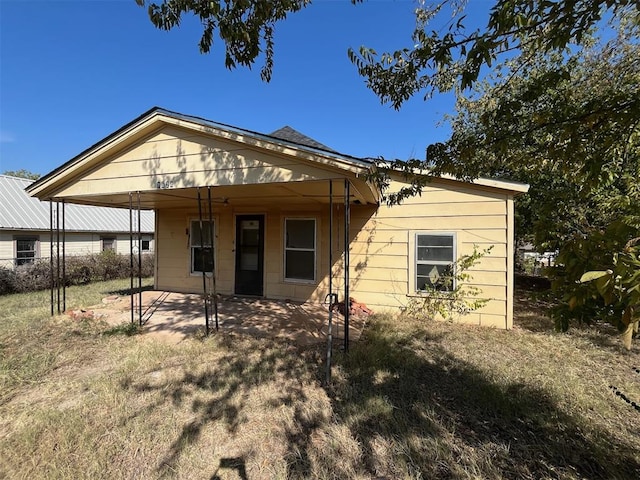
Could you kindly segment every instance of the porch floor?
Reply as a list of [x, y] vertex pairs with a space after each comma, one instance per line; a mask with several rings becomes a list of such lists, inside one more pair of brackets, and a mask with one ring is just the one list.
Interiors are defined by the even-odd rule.
[[[326, 342], [328, 323], [328, 311], [325, 305], [308, 302], [304, 303], [280, 300], [272, 300], [231, 296], [223, 296], [218, 304], [219, 331], [282, 339], [303, 346]], [[142, 291], [143, 334], [161, 338], [165, 340], [177, 343], [188, 337], [205, 335], [205, 318], [204, 303], [201, 295], [158, 291]], [[124, 296], [95, 310], [94, 314], [112, 324], [119, 324], [130, 320], [130, 296]], [[337, 312], [333, 314], [333, 330], [334, 346], [342, 345], [344, 334], [344, 317]], [[351, 341], [358, 341], [365, 323], [363, 318], [352, 316], [350, 320], [349, 337]], [[215, 317], [210, 310], [210, 332], [215, 334]], [[134, 321], [138, 322], [138, 308], [136, 304], [135, 308]]]

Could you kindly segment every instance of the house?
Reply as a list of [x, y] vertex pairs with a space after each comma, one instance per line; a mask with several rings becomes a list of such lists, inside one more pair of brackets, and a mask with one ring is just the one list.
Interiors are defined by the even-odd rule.
[[[40, 258], [49, 258], [51, 249], [50, 212], [49, 202], [42, 202], [28, 195], [24, 190], [34, 181], [0, 174], [0, 267], [11, 268], [28, 263]], [[128, 255], [130, 251], [129, 214], [128, 210], [70, 204], [65, 207], [65, 255], [79, 255], [111, 250]], [[153, 252], [154, 212], [145, 212], [141, 215], [142, 251]]]
[[[472, 281], [489, 303], [461, 320], [477, 324], [511, 328], [513, 315], [514, 197], [529, 187], [506, 181], [479, 179], [472, 184], [448, 178], [433, 178], [420, 195], [409, 199], [399, 206], [387, 207], [378, 188], [366, 175], [375, 167], [371, 161], [338, 153], [288, 127], [267, 135], [157, 108], [151, 109], [26, 188], [29, 194], [42, 200], [63, 200], [76, 204], [129, 207], [133, 196], [142, 208], [156, 211], [156, 290], [202, 292], [205, 273], [214, 269], [217, 293], [322, 302], [331, 290], [342, 296], [352, 296], [377, 311], [402, 308], [413, 297], [421, 297], [424, 284], [435, 284], [455, 258], [472, 252], [475, 247], [494, 246], [472, 271]], [[391, 179], [390, 191], [399, 190], [405, 183], [399, 174]]]

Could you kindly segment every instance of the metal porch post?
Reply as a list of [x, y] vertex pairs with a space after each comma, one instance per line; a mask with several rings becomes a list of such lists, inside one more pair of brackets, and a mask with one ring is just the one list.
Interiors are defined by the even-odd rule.
[[53, 216], [53, 204], [52, 200], [49, 201], [50, 211], [50, 273], [50, 296], [51, 316], [55, 315], [54, 314], [54, 290], [55, 286], [54, 279], [54, 275], [53, 256], [54, 252], [53, 243], [54, 239]]
[[215, 259], [214, 250], [214, 231], [212, 217], [212, 206], [211, 187], [209, 186], [207, 187], [208, 199], [209, 227], [211, 243], [211, 248], [210, 250], [211, 254], [212, 276], [213, 302], [214, 310], [215, 326], [217, 332], [219, 329], [218, 306], [216, 279], [214, 259]]
[[202, 211], [201, 198], [200, 187], [197, 187], [198, 210], [199, 212], [200, 239], [200, 243], [202, 264], [202, 272], [203, 288], [205, 307], [205, 319], [206, 335], [209, 335], [209, 314], [207, 292], [207, 288], [205, 266], [204, 243], [203, 224]]
[[65, 213], [66, 202], [64, 198], [62, 201], [62, 300], [62, 306], [63, 304], [62, 312], [66, 311], [66, 236]]
[[138, 233], [138, 305], [139, 321], [139, 325], [142, 326], [142, 259], [142, 244], [141, 221], [141, 198], [140, 191], [137, 191], [137, 211]]
[[133, 248], [133, 211], [132, 196], [132, 192], [129, 192], [129, 225], [130, 229], [129, 233], [130, 239], [130, 312], [131, 310], [130, 319], [131, 323], [135, 322], [134, 321], [134, 271]]
[[328, 296], [329, 300], [328, 327], [327, 349], [326, 366], [326, 383], [329, 384], [331, 380], [331, 372], [332, 340], [333, 300], [332, 282], [333, 276], [333, 261], [332, 257], [333, 235], [333, 181], [329, 179], [329, 250], [328, 254], [329, 268], [328, 274], [329, 282], [328, 288], [329, 292]]
[[57, 311], [59, 315], [61, 313], [60, 284], [60, 221], [59, 223], [60, 215], [60, 206], [59, 201], [56, 201], [56, 277], [57, 299]]
[[350, 254], [349, 242], [350, 220], [350, 183], [348, 179], [344, 179], [344, 201], [345, 205], [344, 210], [345, 221], [344, 232], [344, 279], [345, 283], [344, 288], [344, 300], [345, 304], [344, 321], [344, 350], [347, 354], [349, 347], [349, 327], [350, 307], [349, 284]]

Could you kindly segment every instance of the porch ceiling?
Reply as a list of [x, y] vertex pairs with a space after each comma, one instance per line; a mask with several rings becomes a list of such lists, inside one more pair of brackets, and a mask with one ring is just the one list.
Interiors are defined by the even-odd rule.
[[[325, 204], [329, 203], [329, 180], [279, 183], [270, 183], [254, 185], [233, 185], [211, 186], [211, 196], [213, 204], [226, 204], [235, 206], [284, 205]], [[198, 188], [161, 188], [154, 190], [140, 192], [140, 208], [147, 209], [189, 208], [197, 204]], [[130, 199], [128, 191], [119, 193], [77, 195], [64, 198], [67, 202], [81, 204], [128, 208]], [[370, 185], [360, 178], [351, 179], [350, 198], [351, 203], [375, 204], [379, 199], [374, 196]], [[332, 180], [333, 186], [333, 203], [344, 203], [344, 179]], [[200, 187], [200, 193], [203, 201], [207, 201], [208, 197], [207, 187]], [[137, 206], [137, 194], [133, 192], [134, 207]]]

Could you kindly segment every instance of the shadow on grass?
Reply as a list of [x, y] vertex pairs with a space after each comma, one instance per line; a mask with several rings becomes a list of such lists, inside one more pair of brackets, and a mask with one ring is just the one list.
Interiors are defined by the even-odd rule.
[[405, 474], [381, 463], [375, 444], [375, 438], [398, 444], [404, 458], [400, 460], [411, 477], [442, 478], [480, 477], [485, 478], [640, 478], [640, 465], [637, 453], [629, 445], [621, 444], [605, 432], [596, 430], [585, 422], [559, 408], [556, 400], [543, 390], [519, 383], [500, 384], [490, 380], [484, 372], [454, 357], [443, 346], [447, 337], [425, 337], [425, 331], [416, 330], [409, 335], [395, 335], [389, 324], [373, 323], [365, 340], [352, 348], [349, 356], [343, 359], [344, 379], [332, 394], [335, 415], [346, 423], [361, 446], [365, 473], [374, 476], [382, 474], [392, 477]]
[[[185, 368], [179, 380], [158, 381], [146, 375], [144, 379], [129, 379], [122, 382], [121, 388], [141, 393], [161, 391], [164, 399], [134, 413], [127, 421], [138, 415], [145, 415], [166, 401], [170, 401], [177, 408], [188, 402], [194, 418], [182, 427], [180, 435], [173, 441], [164, 457], [157, 466], [157, 473], [161, 476], [172, 472], [186, 448], [198, 442], [204, 429], [209, 425], [221, 422], [231, 436], [237, 433], [241, 424], [248, 420], [247, 401], [258, 386], [276, 382], [277, 377], [283, 375], [294, 379], [306, 377], [315, 354], [302, 354], [295, 348], [278, 343], [269, 345], [264, 341], [252, 341], [248, 343], [252, 348], [247, 349], [247, 341], [238, 346], [238, 352], [231, 352], [218, 359], [215, 365], [197, 375]], [[277, 392], [271, 400], [271, 408], [305, 402], [304, 381], [287, 382], [287, 388]], [[220, 462], [211, 479], [219, 478], [218, 471], [234, 469], [241, 479], [247, 479], [245, 459], [241, 457], [221, 458]], [[150, 372], [155, 375], [161, 372]]]
[[[105, 292], [111, 295], [128, 296], [132, 293], [138, 293], [138, 287], [134, 285], [134, 289], [126, 288]], [[143, 285], [140, 291], [152, 291], [155, 285], [151, 284], [149, 285]]]
[[[495, 380], [479, 369], [457, 358], [445, 349], [448, 333], [429, 334], [425, 329], [398, 331], [391, 322], [373, 319], [362, 340], [353, 345], [348, 356], [337, 355], [334, 385], [327, 391], [333, 409], [329, 412], [314, 406], [307, 394], [308, 385], [318, 385], [323, 372], [318, 351], [302, 351], [264, 340], [228, 346], [212, 365], [204, 369], [181, 368], [179, 379], [163, 379], [161, 370], [123, 381], [122, 388], [136, 393], [159, 392], [161, 396], [157, 403], [133, 412], [132, 417], [148, 414], [148, 410], [169, 402], [176, 408], [188, 404], [192, 416], [173, 440], [157, 467], [157, 475], [169, 475], [176, 468], [185, 449], [197, 444], [206, 428], [214, 424], [223, 425], [231, 438], [253, 414], [248, 401], [258, 387], [273, 383], [275, 392], [261, 406], [265, 413], [284, 405], [293, 408], [293, 421], [271, 425], [276, 433], [280, 427], [286, 451], [286, 478], [520, 478], [640, 478], [640, 461], [631, 446], [594, 427], [576, 413], [568, 413], [545, 390], [526, 384]], [[235, 469], [241, 478], [247, 478], [246, 456], [233, 456], [212, 465], [213, 479]], [[336, 430], [347, 433], [347, 440], [335, 435]], [[354, 445], [358, 451], [355, 456], [346, 451]]]

